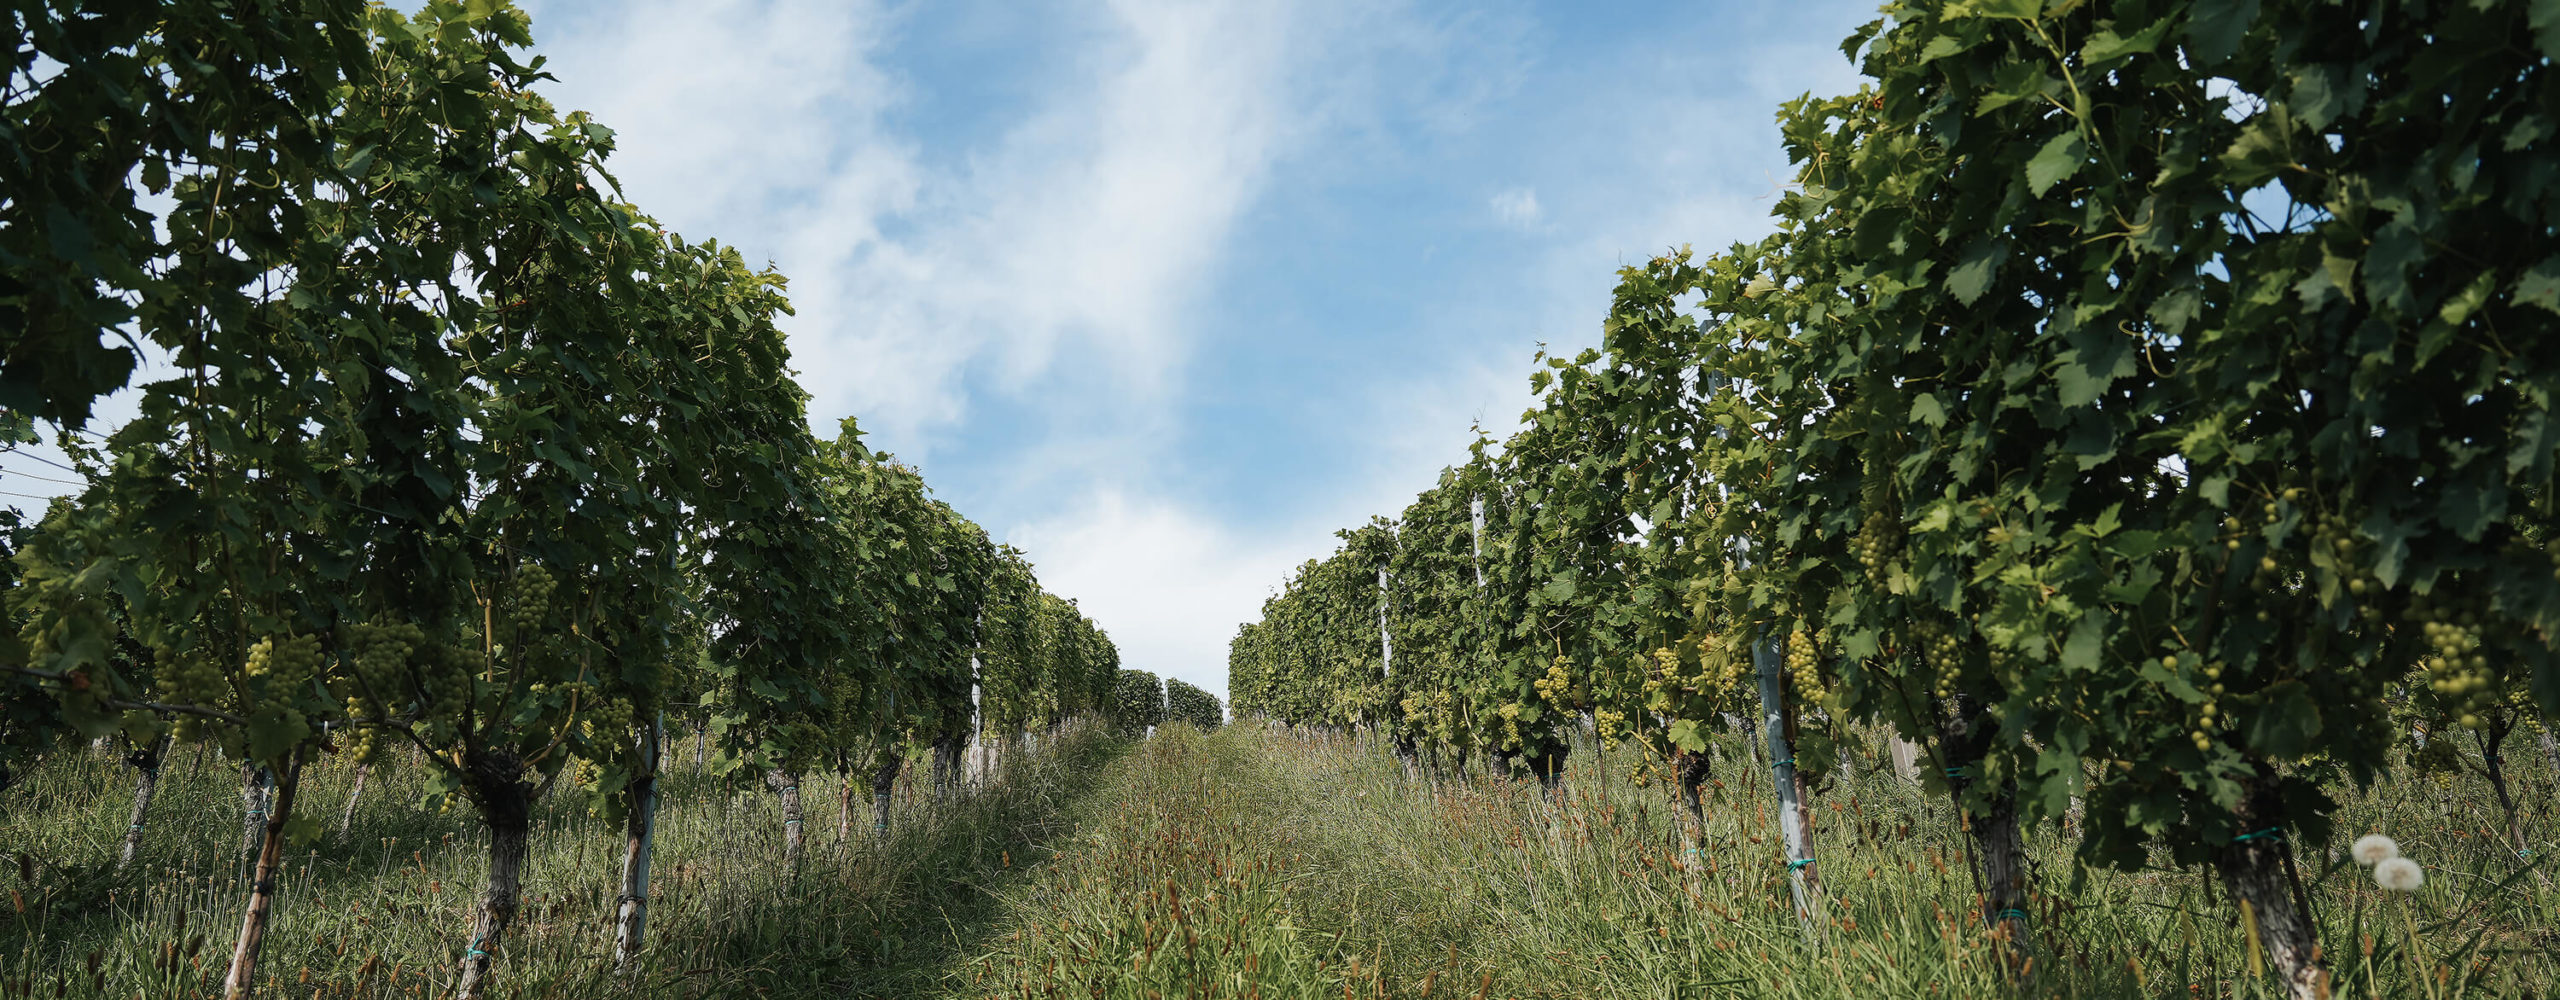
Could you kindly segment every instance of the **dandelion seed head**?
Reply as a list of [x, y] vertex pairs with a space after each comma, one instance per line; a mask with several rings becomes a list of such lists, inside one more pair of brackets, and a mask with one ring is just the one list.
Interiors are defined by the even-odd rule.
[[2379, 834], [2369, 834], [2358, 839], [2352, 844], [2351, 855], [2358, 864], [2372, 866], [2400, 856], [2396, 843], [2392, 838]]
[[2422, 868], [2415, 862], [2405, 857], [2392, 857], [2377, 863], [2374, 868], [2374, 878], [2381, 888], [2392, 891], [2413, 892], [2420, 888], [2425, 880]]

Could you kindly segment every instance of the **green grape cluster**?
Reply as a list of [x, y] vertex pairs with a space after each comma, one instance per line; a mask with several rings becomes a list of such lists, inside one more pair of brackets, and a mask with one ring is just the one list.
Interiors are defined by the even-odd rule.
[[1625, 714], [1604, 707], [1594, 709], [1593, 715], [1595, 730], [1603, 748], [1614, 749], [1618, 743], [1627, 733]]
[[460, 646], [447, 643], [427, 643], [413, 653], [413, 664], [423, 686], [417, 689], [423, 703], [420, 717], [421, 731], [432, 742], [449, 742], [456, 721], [462, 717], [466, 699], [472, 691], [471, 652]]
[[1956, 692], [1962, 671], [1962, 643], [1952, 632], [1938, 622], [1922, 622], [1916, 628], [1917, 652], [1934, 679], [1936, 696], [1941, 699], [1952, 697]]
[[557, 586], [557, 580], [546, 568], [534, 563], [525, 563], [515, 573], [514, 599], [509, 609], [509, 620], [519, 635], [530, 630], [544, 619]]
[[1810, 702], [1820, 702], [1827, 698], [1828, 693], [1819, 669], [1820, 659], [1819, 651], [1825, 638], [1821, 632], [1808, 633], [1800, 628], [1789, 635], [1785, 645], [1784, 664], [1800, 697]]
[[[157, 692], [161, 700], [176, 704], [215, 706], [223, 703], [229, 691], [223, 672], [201, 648], [182, 650], [163, 650], [159, 656], [161, 667], [156, 678]], [[176, 739], [193, 740], [202, 734], [203, 718], [192, 715], [180, 715], [176, 721]]]
[[319, 675], [323, 660], [317, 635], [289, 635], [263, 637], [251, 646], [244, 667], [244, 676], [254, 682], [263, 682], [269, 690], [287, 690], [306, 684]]
[[[346, 653], [345, 660], [357, 683], [350, 688], [344, 700], [344, 709], [349, 720], [388, 718], [394, 707], [376, 700], [402, 689], [406, 681], [405, 671], [414, 654], [426, 644], [423, 630], [413, 623], [353, 624], [344, 630], [341, 641]], [[350, 738], [350, 750], [359, 762], [371, 762], [377, 751], [376, 729], [358, 726]]]
[[1702, 675], [1700, 689], [1721, 695], [1733, 691], [1742, 684], [1747, 670], [1747, 659], [1728, 636], [1710, 633], [1698, 638], [1699, 654], [1698, 660]]
[[1572, 680], [1567, 669], [1569, 661], [1560, 655], [1552, 660], [1545, 674], [1533, 682], [1533, 686], [1539, 695], [1551, 704], [1560, 707], [1569, 707], [1571, 703]]
[[2422, 598], [2412, 606], [2411, 617], [2416, 620], [2428, 653], [2421, 661], [2429, 676], [2429, 689], [2445, 697], [2459, 717], [2458, 722], [2469, 729], [2483, 725], [2482, 714], [2495, 706], [2501, 697], [2486, 651], [2480, 618], [2472, 610], [2456, 610], [2431, 605]]
[[586, 749], [582, 756], [604, 759], [618, 756], [629, 743], [630, 735], [634, 730], [635, 709], [629, 700], [599, 698], [591, 690], [581, 689], [579, 696], [578, 742]]
[[1858, 559], [1868, 579], [1880, 584], [1887, 578], [1890, 561], [1900, 546], [1899, 521], [1881, 506], [1870, 506], [1857, 533], [1856, 544]]

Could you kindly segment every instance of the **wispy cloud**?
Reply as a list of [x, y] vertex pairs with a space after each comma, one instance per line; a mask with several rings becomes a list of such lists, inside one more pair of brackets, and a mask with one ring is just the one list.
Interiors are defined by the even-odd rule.
[[1489, 200], [1489, 205], [1496, 218], [1505, 224], [1523, 227], [1534, 225], [1541, 218], [1541, 208], [1534, 190], [1524, 187], [1516, 187], [1499, 192]]
[[1226, 645], [1240, 623], [1259, 618], [1261, 602], [1311, 550], [1330, 540], [1321, 530], [1294, 533], [1241, 530], [1220, 518], [1162, 499], [1106, 489], [1018, 528], [1011, 540], [1031, 554], [1039, 577], [1056, 592], [1077, 597], [1082, 610], [1108, 631], [1127, 666], [1183, 679], [1214, 692], [1225, 692]]

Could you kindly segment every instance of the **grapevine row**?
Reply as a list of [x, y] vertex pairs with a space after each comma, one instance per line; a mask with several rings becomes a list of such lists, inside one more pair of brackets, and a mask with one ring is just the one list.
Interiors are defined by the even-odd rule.
[[[672, 715], [728, 770], [762, 777], [783, 800], [787, 851], [800, 852], [798, 776], [821, 766], [872, 775], [886, 826], [886, 792], [910, 746], [929, 748], [939, 786], [958, 782], [962, 746], [1112, 710], [1117, 649], [1071, 602], [1042, 590], [1027, 559], [933, 497], [916, 471], [866, 447], [850, 419], [832, 440], [813, 436], [782, 332], [786, 279], [717, 243], [684, 241], [620, 199], [606, 167], [613, 131], [544, 100], [525, 13], [504, 2], [434, 0], [412, 15], [350, 0], [173, 1], [110, 6], [20, 3], [0, 156], [0, 429], [13, 447], [52, 433], [87, 481], [32, 523], [7, 523], [6, 630], [0, 632], [0, 767], [71, 737], [125, 739], [143, 771], [126, 858], [141, 830], [158, 761], [170, 743], [210, 741], [243, 762], [249, 900], [224, 989], [248, 995], [286, 849], [321, 837], [326, 820], [295, 797], [303, 770], [328, 753], [370, 765], [391, 746], [431, 768], [433, 795], [466, 804], [487, 828], [491, 872], [459, 952], [458, 995], [480, 997], [517, 914], [533, 801], [564, 772], [593, 808], [624, 820], [627, 837], [616, 959], [629, 964], [644, 945], [656, 790]], [[139, 415], [102, 437], [85, 429], [100, 396], [132, 389]], [[165, 359], [165, 377], [135, 381], [143, 356]]]
[[[2299, 845], [2331, 842], [2329, 788], [2373, 781], [2422, 732], [2471, 734], [2494, 769], [2500, 742], [2560, 715], [2560, 538], [2553, 534], [2560, 367], [2559, 27], [2524, 4], [2375, 4], [2351, 18], [2313, 1], [1897, 2], [1843, 45], [1872, 82], [1852, 94], [1787, 102], [1778, 124], [1797, 173], [1775, 208], [1776, 233], [1708, 257], [1681, 250], [1621, 271], [1598, 350], [1540, 359], [1522, 429], [1449, 470], [1396, 519], [1345, 532], [1339, 552], [1301, 568], [1231, 646], [1230, 686], [1239, 714], [1304, 725], [1371, 725], [1434, 757], [1489, 755], [1552, 777], [1569, 719], [1651, 750], [1652, 768], [1694, 790], [1706, 734], [1728, 716], [1764, 727], [1784, 814], [1808, 812], [1847, 725], [1886, 725], [1933, 756], [1923, 779], [1954, 797], [1974, 846], [1988, 925], [2025, 920], [2019, 829], [2061, 827], [2090, 866], [2207, 866], [2218, 874], [2294, 997], [2326, 995], [2328, 971], [2293, 873]], [[1799, 815], [1783, 858], [1809, 912], [1820, 907], [1819, 856]]]

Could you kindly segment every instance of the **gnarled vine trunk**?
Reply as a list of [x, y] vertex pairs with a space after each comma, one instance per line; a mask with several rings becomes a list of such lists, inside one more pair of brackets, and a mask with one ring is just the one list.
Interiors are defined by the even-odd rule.
[[228, 1000], [244, 1000], [254, 989], [258, 956], [273, 907], [281, 861], [285, 826], [289, 822], [302, 765], [298, 754], [288, 762], [283, 778], [277, 784], [271, 810], [265, 807], [263, 769], [252, 764], [243, 766], [248, 775], [243, 784], [259, 789], [262, 820], [259, 830], [259, 846], [249, 882], [250, 898], [225, 980], [224, 995]]
[[1759, 726], [1756, 717], [1749, 713], [1745, 713], [1735, 718], [1743, 737], [1743, 741], [1755, 764], [1764, 763]]
[[804, 846], [804, 821], [798, 774], [776, 767], [767, 773], [766, 782], [777, 794], [783, 814], [784, 840], [787, 862], [796, 866], [802, 857]]
[[362, 793], [368, 781], [372, 765], [368, 762], [359, 765], [347, 800], [343, 808], [338, 833], [342, 836], [351, 829], [353, 816], [356, 810]]
[[264, 838], [264, 831], [269, 822], [271, 787], [270, 776], [266, 769], [251, 761], [244, 761], [241, 768], [242, 784], [241, 796], [244, 808], [241, 855], [241, 881], [254, 881]]
[[511, 751], [473, 749], [465, 753], [466, 786], [479, 807], [490, 838], [488, 846], [489, 874], [473, 918], [470, 941], [460, 962], [455, 994], [458, 1000], [478, 1000], [486, 994], [494, 953], [501, 947], [520, 906], [522, 873], [528, 852], [534, 785], [522, 780], [523, 762]]
[[879, 755], [879, 763], [872, 782], [875, 820], [875, 836], [879, 839], [885, 841], [889, 832], [891, 802], [894, 786], [903, 764], [903, 756], [893, 749], [883, 749]]
[[1705, 843], [1706, 825], [1703, 804], [1703, 788], [1712, 776], [1712, 760], [1708, 752], [1677, 749], [1672, 754], [1672, 767], [1681, 805], [1687, 852], [1702, 850]]
[[1557, 746], [1540, 753], [1530, 755], [1527, 760], [1528, 768], [1537, 779], [1550, 805], [1561, 808], [1565, 805], [1565, 787], [1564, 778], [1569, 746]]
[[644, 943], [648, 915], [650, 876], [663, 737], [663, 714], [646, 727], [635, 727], [637, 772], [628, 786], [632, 802], [625, 818], [626, 841], [617, 914], [614, 953], [616, 969], [627, 974]]
[[2490, 783], [2505, 820], [2505, 830], [2510, 850], [2522, 857], [2528, 849], [2521, 822], [2520, 812], [2512, 795], [2504, 763], [2503, 751], [2506, 737], [2515, 725], [2502, 711], [2491, 716], [2488, 725], [2473, 732], [2482, 756], [2481, 771]]
[[962, 742], [960, 736], [947, 734], [934, 741], [933, 748], [932, 782], [938, 798], [947, 796], [960, 786], [962, 766], [961, 753]]
[[2023, 961], [2027, 936], [2024, 850], [2018, 823], [2014, 783], [2004, 781], [1996, 786], [1979, 788], [1982, 762], [1998, 727], [1971, 696], [1960, 694], [1950, 697], [1940, 736], [1941, 757], [1947, 766], [1946, 780], [1967, 838], [1985, 926], [1998, 929], [1997, 937], [2013, 967]]
[[164, 735], [147, 747], [137, 749], [127, 758], [137, 771], [136, 785], [128, 828], [120, 849], [117, 867], [121, 869], [129, 866], [137, 854], [144, 834], [149, 808], [154, 798], [165, 755], [170, 745], [170, 736]]
[[2328, 994], [2328, 973], [2318, 958], [2316, 931], [2297, 888], [2292, 852], [2286, 834], [2288, 823], [2277, 780], [2262, 762], [2256, 775], [2243, 780], [2243, 793], [2233, 815], [2245, 832], [2217, 851], [2216, 868], [2231, 899], [2242, 908], [2244, 932], [2250, 927], [2292, 1000], [2314, 1000]]
[[[2556, 738], [2552, 730], [2552, 725], [2546, 722], [2536, 726], [2540, 746], [2546, 757], [2552, 779], [2556, 783], [2560, 783], [2560, 738]], [[2560, 800], [2560, 794], [2545, 798], [2542, 811], [2547, 816], [2554, 800]]]
[[853, 801], [856, 782], [848, 765], [840, 760], [837, 773], [840, 780], [838, 844], [849, 843], [854, 811]]

